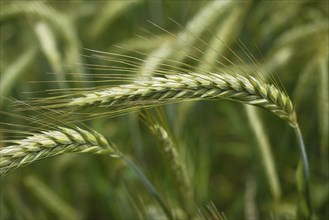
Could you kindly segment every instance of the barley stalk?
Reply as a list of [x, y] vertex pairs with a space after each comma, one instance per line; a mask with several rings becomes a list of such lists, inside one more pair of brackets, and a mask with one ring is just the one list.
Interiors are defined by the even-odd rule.
[[77, 127], [73, 128], [59, 127], [57, 129], [35, 133], [21, 140], [9, 140], [13, 144], [7, 147], [0, 148], [0, 154], [1, 158], [0, 165], [0, 176], [3, 176], [22, 166], [27, 165], [41, 159], [63, 154], [76, 152], [81, 153], [99, 154], [104, 155], [106, 154], [115, 156], [117, 154], [115, 149], [111, 147], [105, 137], [94, 131], [88, 131]]
[[185, 74], [187, 73], [181, 73], [176, 75], [165, 75], [162, 77], [151, 77], [147, 80], [140, 80], [130, 84], [122, 85], [92, 92], [86, 93], [79, 97], [75, 98], [67, 103], [65, 99], [63, 104], [57, 103], [49, 106], [54, 108], [66, 106], [80, 108], [86, 108], [94, 106], [101, 107], [119, 107], [121, 112], [128, 108], [136, 108], [149, 107], [155, 105], [181, 101], [207, 99], [226, 99], [252, 105], [258, 106], [270, 111], [279, 117], [289, 122], [292, 127], [297, 127], [296, 115], [291, 101], [287, 95], [275, 86], [264, 82], [252, 76], [248, 76], [224, 74], [219, 74], [211, 73], [206, 75], [195, 73]]

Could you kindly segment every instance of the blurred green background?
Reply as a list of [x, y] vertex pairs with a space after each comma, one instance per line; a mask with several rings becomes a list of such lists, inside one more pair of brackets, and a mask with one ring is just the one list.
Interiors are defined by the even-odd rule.
[[[296, 107], [297, 114], [309, 157], [311, 172], [311, 190], [314, 219], [329, 219], [328, 150], [328, 2], [307, 0], [295, 1], [141, 1], [0, 1], [0, 33], [1, 111], [11, 112], [15, 109], [5, 97], [9, 97], [24, 101], [33, 98], [50, 96], [45, 90], [81, 87], [86, 88], [106, 85], [97, 74], [116, 74], [120, 71], [89, 68], [86, 64], [116, 66], [125, 66], [110, 60], [94, 59], [91, 49], [141, 58], [139, 66], [166, 62], [170, 59], [185, 63], [194, 71], [217, 71], [229, 64], [224, 57], [230, 59], [236, 67], [257, 72], [267, 77], [272, 74], [284, 87]], [[121, 151], [132, 159], [158, 190], [162, 198], [174, 213], [177, 219], [184, 219], [208, 217], [217, 219], [256, 219], [297, 219], [302, 201], [297, 189], [296, 172], [300, 155], [293, 131], [288, 124], [270, 113], [227, 101], [199, 101], [191, 103], [175, 104], [162, 107], [160, 119], [175, 144], [181, 163], [185, 165], [193, 194], [193, 214], [189, 215], [177, 185], [171, 174], [170, 162], [160, 149], [161, 145], [136, 113], [116, 117], [93, 120], [88, 125], [115, 143]], [[156, 200], [142, 184], [138, 176], [121, 161], [102, 156], [73, 154], [59, 156], [37, 162], [1, 178], [0, 219], [164, 219], [165, 215]], [[24, 123], [17, 118], [1, 115], [1, 121], [18, 124]], [[85, 82], [81, 82], [70, 73], [79, 74]], [[152, 58], [164, 57], [159, 62]], [[5, 133], [6, 138], [14, 138]], [[216, 210], [222, 214], [212, 214]], [[235, 54], [242, 58], [243, 63]]]

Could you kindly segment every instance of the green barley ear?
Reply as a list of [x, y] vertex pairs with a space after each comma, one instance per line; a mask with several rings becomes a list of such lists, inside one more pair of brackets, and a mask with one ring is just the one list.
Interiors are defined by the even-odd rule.
[[193, 188], [186, 168], [182, 158], [178, 151], [177, 146], [172, 138], [169, 133], [167, 128], [160, 122], [162, 120], [157, 120], [156, 117], [149, 114], [145, 114], [147, 115], [143, 115], [143, 120], [150, 130], [151, 132], [158, 142], [159, 148], [161, 152], [165, 159], [165, 166], [169, 166], [171, 176], [172, 176], [176, 186], [183, 207], [186, 214], [191, 218], [194, 214], [195, 201]]
[[12, 143], [6, 147], [0, 148], [0, 154], [1, 158], [0, 165], [0, 175], [4, 176], [20, 167], [33, 163], [39, 160], [58, 155], [69, 153], [85, 153], [101, 155], [109, 155], [117, 157], [120, 153], [108, 143], [104, 136], [92, 130], [88, 130], [77, 127], [72, 128], [64, 127], [58, 127], [51, 130], [46, 130], [36, 133], [32, 133], [24, 139], [16, 140], [6, 140], [2, 142]]
[[70, 102], [68, 98], [62, 99], [60, 96], [56, 104], [56, 99], [49, 99], [53, 104], [48, 104], [48, 108], [59, 109], [65, 109], [70, 108], [80, 116], [84, 116], [87, 120], [97, 116], [96, 113], [90, 112], [83, 115], [83, 110], [88, 110], [88, 108], [109, 109], [108, 113], [103, 114], [103, 116], [109, 116], [114, 115], [119, 112], [119, 114], [130, 112], [133, 109], [139, 109], [176, 102], [195, 100], [230, 100], [260, 107], [269, 111], [288, 122], [293, 127], [297, 127], [297, 123], [296, 114], [291, 101], [288, 96], [274, 85], [266, 83], [252, 76], [234, 75], [223, 73], [210, 73], [206, 75], [192, 72], [188, 73], [178, 73], [175, 75], [163, 75], [160, 77], [150, 77], [147, 79], [136, 81], [130, 84], [123, 85], [101, 90], [91, 91], [80, 95], [80, 97], [72, 98]]

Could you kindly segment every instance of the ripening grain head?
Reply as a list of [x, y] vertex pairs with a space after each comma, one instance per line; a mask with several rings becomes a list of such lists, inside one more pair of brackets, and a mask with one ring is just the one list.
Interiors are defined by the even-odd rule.
[[20, 167], [35, 162], [39, 160], [58, 155], [75, 152], [80, 153], [98, 154], [105, 155], [117, 155], [118, 152], [108, 143], [104, 136], [94, 131], [88, 131], [78, 127], [72, 128], [62, 127], [59, 127], [33, 134], [23, 139], [17, 140], [8, 140], [12, 144], [6, 147], [0, 148], [0, 154], [1, 158], [0, 165], [0, 175], [5, 175], [10, 172], [11, 172]]
[[147, 79], [135, 81], [131, 83], [94, 91], [88, 91], [75, 98], [62, 100], [59, 98], [59, 103], [51, 104], [47, 107], [57, 109], [66, 109], [86, 118], [92, 118], [96, 116], [91, 112], [83, 114], [82, 112], [89, 109], [96, 108], [105, 112], [103, 116], [109, 116], [116, 113], [116, 109], [120, 113], [127, 113], [134, 109], [139, 109], [177, 102], [193, 100], [220, 100], [222, 99], [235, 101], [263, 108], [273, 113], [279, 117], [289, 122], [290, 125], [294, 127], [297, 125], [296, 116], [292, 103], [288, 96], [274, 85], [266, 83], [261, 80], [251, 76], [233, 75], [224, 73], [220, 74], [211, 73], [206, 75], [190, 72], [192, 73], [178, 73], [175, 75], [164, 75], [156, 77], [151, 77]]

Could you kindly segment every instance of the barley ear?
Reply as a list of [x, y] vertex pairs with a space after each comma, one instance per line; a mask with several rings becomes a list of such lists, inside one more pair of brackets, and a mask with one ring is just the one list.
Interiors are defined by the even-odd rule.
[[149, 125], [150, 130], [159, 142], [160, 146], [159, 145], [160, 150], [166, 159], [168, 163], [167, 165], [170, 167], [171, 173], [173, 176], [178, 188], [178, 192], [182, 200], [183, 206], [187, 214], [191, 217], [194, 213], [194, 196], [193, 191], [190, 180], [189, 180], [187, 171], [181, 158], [172, 139], [169, 135], [167, 131], [164, 127], [157, 123]]
[[65, 127], [57, 127], [57, 129], [43, 131], [38, 133], [34, 133], [24, 139], [18, 140], [9, 140], [8, 142], [13, 143], [7, 147], [0, 148], [0, 154], [1, 158], [0, 165], [0, 175], [3, 176], [11, 172], [20, 167], [24, 166], [42, 159], [58, 155], [75, 152], [80, 153], [86, 153], [102, 155], [109, 155], [116, 156], [120, 153], [108, 143], [104, 136], [92, 130], [88, 131], [78, 127], [71, 128]]

